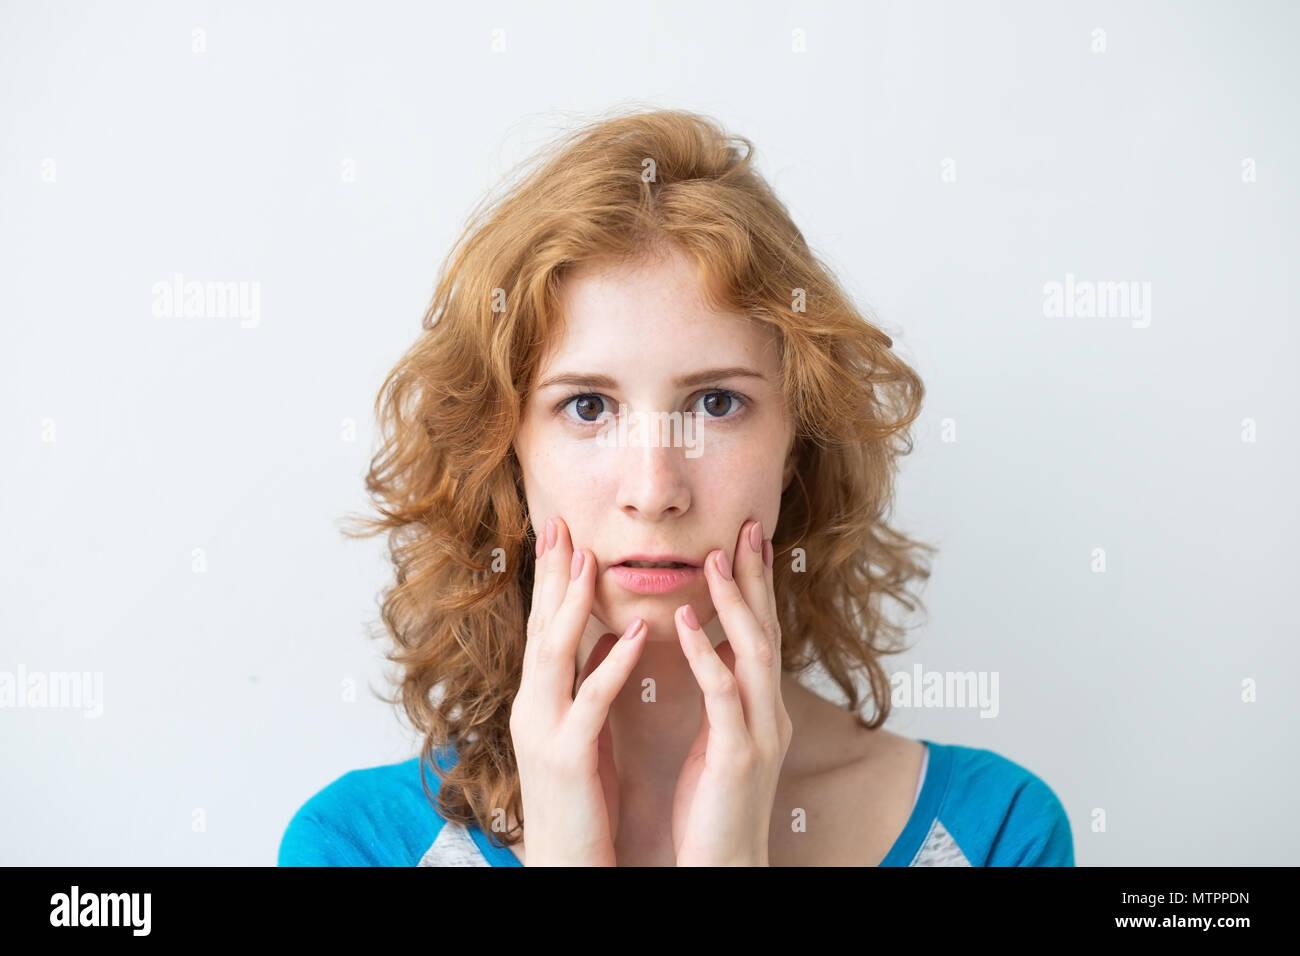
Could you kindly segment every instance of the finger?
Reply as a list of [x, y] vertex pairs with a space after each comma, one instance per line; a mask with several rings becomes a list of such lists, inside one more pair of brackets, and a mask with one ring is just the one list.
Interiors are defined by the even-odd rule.
[[775, 635], [775, 658], [777, 670], [777, 697], [781, 712], [785, 712], [782, 694], [784, 668], [783, 631], [778, 603], [775, 592], [774, 577], [775, 554], [772, 538], [766, 538], [762, 543], [764, 559], [765, 575], [772, 624]]
[[780, 659], [776, 652], [774, 601], [768, 581], [768, 570], [763, 559], [763, 529], [760, 521], [754, 520], [742, 526], [737, 545], [732, 571], [732, 576], [747, 606], [759, 624], [768, 647], [773, 650], [773, 663], [779, 668]]
[[[595, 670], [608, 656], [609, 652], [617, 646], [620, 637], [612, 632], [607, 632], [598, 639], [574, 685], [573, 694], [576, 698], [579, 689]], [[598, 762], [608, 761], [610, 766], [614, 766], [612, 735], [607, 714], [597, 738]]]
[[574, 552], [571, 561], [571, 578], [565, 595], [547, 626], [539, 637], [538, 651], [533, 666], [539, 685], [558, 705], [567, 705], [572, 699], [577, 663], [578, 646], [589, 622], [594, 599], [595, 559], [589, 549], [582, 548]]
[[[760, 556], [762, 560], [771, 632], [774, 636], [774, 656], [777, 673], [776, 683], [777, 689], [778, 715], [786, 713], [782, 695], [782, 681], [784, 672], [783, 661], [783, 636], [777, 599], [775, 593], [774, 576], [775, 554], [772, 538], [763, 538], [760, 545]], [[760, 535], [763, 530], [760, 526]]]
[[780, 619], [774, 585], [774, 573], [775, 555], [773, 542], [772, 538], [765, 538], [762, 544], [764, 560], [765, 577], [772, 620], [777, 623], [778, 641], [778, 647], [780, 638]]
[[[538, 541], [543, 549], [534, 572], [534, 602], [529, 618], [529, 633], [525, 653], [525, 668], [530, 671], [539, 649], [550, 629], [550, 624], [569, 590], [573, 557], [571, 542], [562, 519], [557, 516], [549, 518]], [[572, 682], [573, 676], [571, 671], [567, 681]]]
[[575, 694], [565, 722], [565, 732], [574, 734], [584, 743], [599, 739], [613, 701], [626, 682], [644, 647], [647, 627], [642, 619], [636, 618], [621, 638], [612, 643], [600, 664], [593, 668]]
[[547, 521], [544, 548], [539, 568], [539, 607], [540, 613], [539, 630], [544, 631], [557, 610], [567, 591], [570, 579], [571, 563], [573, 553], [571, 541], [560, 517], [552, 517]]
[[674, 619], [680, 642], [691, 669], [703, 693], [706, 715], [710, 728], [710, 742], [716, 731], [720, 743], [735, 753], [749, 746], [751, 737], [746, 721], [746, 714], [740, 692], [739, 678], [729, 670], [712, 646], [708, 637], [703, 630], [691, 626], [685, 615], [687, 604], [675, 611]]
[[753, 734], [775, 739], [778, 725], [776, 711], [779, 694], [779, 679], [780, 661], [773, 659], [775, 653], [761, 624], [747, 604], [736, 581], [724, 578], [716, 562], [722, 552], [714, 552], [705, 562], [705, 575], [720, 622], [735, 655], [735, 675], [748, 724]]
[[[532, 663], [539, 641], [535, 639], [542, 633], [559, 599], [547, 592], [547, 570], [550, 566], [549, 556], [553, 548], [548, 545], [548, 534], [552, 529], [551, 519], [548, 519], [536, 534], [533, 582], [529, 614], [527, 624], [523, 671], [525, 676], [531, 671]], [[543, 598], [544, 593], [548, 596]]]

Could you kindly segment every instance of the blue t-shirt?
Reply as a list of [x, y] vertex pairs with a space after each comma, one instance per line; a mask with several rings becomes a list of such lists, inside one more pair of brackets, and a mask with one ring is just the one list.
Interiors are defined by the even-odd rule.
[[[909, 820], [880, 866], [1074, 866], [1073, 840], [1068, 816], [1054, 792], [1036, 774], [990, 750], [920, 740], [928, 748], [924, 777]], [[492, 846], [482, 828], [451, 823], [441, 817], [425, 795], [421, 781], [419, 756], [406, 761], [348, 772], [312, 796], [292, 817], [281, 840], [278, 866], [521, 866], [510, 848]], [[445, 769], [455, 763], [454, 751], [438, 751], [437, 763]], [[426, 767], [430, 788], [438, 788], [440, 778]]]

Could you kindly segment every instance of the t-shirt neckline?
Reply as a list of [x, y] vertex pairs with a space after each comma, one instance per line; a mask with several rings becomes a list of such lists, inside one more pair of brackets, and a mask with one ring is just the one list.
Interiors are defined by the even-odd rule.
[[927, 767], [921, 791], [910, 816], [901, 833], [879, 866], [908, 866], [919, 851], [932, 825], [947, 789], [951, 770], [951, 748], [921, 737], [920, 742], [927, 746], [928, 756]]
[[[930, 828], [947, 789], [951, 766], [951, 753], [950, 748], [921, 737], [918, 741], [926, 746], [928, 754], [922, 788], [903, 830], [879, 866], [908, 866], [917, 854]], [[470, 836], [491, 866], [519, 866], [523, 865], [510, 848], [494, 846], [477, 825], [470, 828]]]

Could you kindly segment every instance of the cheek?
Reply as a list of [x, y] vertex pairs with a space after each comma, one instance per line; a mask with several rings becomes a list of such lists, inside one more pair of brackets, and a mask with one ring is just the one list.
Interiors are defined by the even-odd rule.
[[734, 520], [737, 525], [751, 515], [767, 522], [763, 511], [774, 508], [779, 504], [784, 462], [776, 460], [774, 456], [759, 456], [745, 449], [743, 453], [738, 452], [727, 454], [722, 450], [710, 459], [706, 456], [700, 479], [695, 485], [696, 501], [704, 505], [710, 517], [706, 522], [712, 527]]
[[593, 494], [594, 482], [600, 482], [598, 464], [573, 453], [573, 447], [548, 429], [541, 429], [531, 436], [527, 457], [521, 460], [529, 511], [535, 523], [543, 527], [548, 518], [557, 515], [570, 524], [570, 532], [576, 542], [580, 542], [579, 529], [576, 525]]

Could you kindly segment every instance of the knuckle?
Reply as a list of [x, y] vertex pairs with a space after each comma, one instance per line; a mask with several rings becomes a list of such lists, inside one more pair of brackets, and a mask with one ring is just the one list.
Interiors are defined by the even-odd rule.
[[754, 772], [760, 763], [759, 754], [753, 746], [748, 745], [739, 747], [731, 752], [728, 759], [728, 764], [732, 772], [742, 775]]
[[792, 738], [793, 734], [793, 723], [789, 716], [783, 713], [778, 720], [778, 728], [780, 739], [784, 745], [788, 745]]
[[718, 676], [713, 682], [713, 692], [715, 696], [723, 698], [729, 698], [738, 695], [739, 689], [738, 681], [730, 671]]
[[556, 655], [556, 650], [554, 646], [553, 640], [548, 633], [540, 633], [537, 639], [537, 648], [535, 658], [536, 664], [540, 667], [548, 667], [555, 661]]

